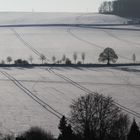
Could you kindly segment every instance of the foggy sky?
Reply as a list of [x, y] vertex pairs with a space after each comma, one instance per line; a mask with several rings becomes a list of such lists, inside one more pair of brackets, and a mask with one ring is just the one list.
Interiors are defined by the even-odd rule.
[[0, 0], [0, 11], [32, 11], [32, 10], [36, 12], [97, 12], [100, 4], [103, 0]]

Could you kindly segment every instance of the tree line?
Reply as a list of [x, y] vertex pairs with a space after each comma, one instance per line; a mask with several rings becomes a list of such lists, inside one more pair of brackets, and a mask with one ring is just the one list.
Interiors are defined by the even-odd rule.
[[112, 1], [105, 1], [100, 5], [99, 9], [99, 13], [104, 13], [113, 14], [126, 17], [140, 17], [140, 0], [116, 0]]
[[[14, 139], [19, 140], [139, 140], [140, 138], [140, 132], [139, 127], [134, 118], [132, 124], [129, 117], [127, 113], [125, 113], [116, 105], [114, 100], [109, 96], [105, 96], [101, 94], [96, 93], [92, 94], [90, 93], [73, 100], [73, 101], [70, 106], [71, 110], [68, 117], [62, 116], [58, 125], [59, 133], [58, 137], [56, 138], [55, 139], [51, 132], [46, 132], [46, 131], [38, 127], [32, 127], [28, 130], [27, 131], [20, 134]], [[12, 140], [12, 136], [8, 136], [1, 140]]]
[[[105, 48], [99, 55], [98, 61], [100, 62], [107, 63], [108, 66], [111, 63], [116, 63], [118, 59], [118, 56], [114, 50], [114, 49], [107, 47], [109, 48]], [[71, 65], [72, 63], [72, 61], [64, 54], [63, 54], [61, 59], [59, 60], [57, 60], [57, 59], [53, 54], [51, 62], [48, 63], [50, 64], [62, 64]], [[85, 64], [86, 54], [83, 52], [82, 52], [80, 57], [81, 59], [81, 61], [78, 61], [78, 53], [74, 52], [72, 56], [73, 58], [74, 63], [72, 64]], [[32, 66], [34, 58], [31, 56], [29, 56], [28, 60], [24, 60], [20, 59], [14, 60], [14, 64], [17, 65], [27, 65], [31, 64]], [[45, 55], [43, 54], [41, 54], [39, 59], [41, 60], [41, 64], [48, 64], [47, 59]], [[8, 56], [6, 59], [7, 64], [9, 64], [10, 65], [13, 60], [12, 57]], [[134, 63], [138, 62], [136, 60], [136, 56], [134, 52], [132, 55], [132, 59], [133, 63]], [[1, 63], [3, 66], [5, 63], [5, 62], [3, 59]]]

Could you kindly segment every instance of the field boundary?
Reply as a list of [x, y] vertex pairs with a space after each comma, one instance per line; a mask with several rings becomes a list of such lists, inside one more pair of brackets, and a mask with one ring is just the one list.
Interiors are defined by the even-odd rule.
[[83, 67], [83, 68], [90, 67], [112, 67], [127, 66], [140, 66], [140, 63], [134, 63], [136, 64], [132, 63], [119, 63], [117, 64], [109, 64], [111, 65], [103, 64], [68, 64], [70, 65], [64, 64], [25, 64], [27, 65], [23, 64], [0, 64], [0, 67], [21, 67], [25, 68], [40, 67], [70, 67], [74, 68]]

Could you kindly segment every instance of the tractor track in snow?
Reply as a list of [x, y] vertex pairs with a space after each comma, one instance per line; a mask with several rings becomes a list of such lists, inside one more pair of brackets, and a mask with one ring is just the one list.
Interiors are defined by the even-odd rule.
[[12, 76], [6, 72], [1, 70], [0, 71], [2, 75], [3, 75], [11, 81], [20, 89], [21, 89], [21, 91], [27, 95], [38, 104], [45, 109], [45, 110], [53, 115], [59, 119], [64, 115], [62, 114], [52, 107], [47, 103], [45, 102], [37, 96], [22, 84], [16, 79]]
[[[69, 84], [65, 81], [52, 81], [38, 80], [18, 80], [19, 82], [26, 83], [34, 83], [33, 87], [33, 89], [35, 85], [39, 83], [43, 83], [46, 84], [44, 83], [58, 84]], [[113, 86], [127, 86], [127, 84], [123, 83], [122, 84], [118, 83], [111, 83], [97, 82], [79, 82], [81, 81], [77, 82], [78, 84], [87, 85], [94, 85], [92, 84], [96, 85], [100, 85]], [[11, 80], [6, 79], [0, 79], [0, 81], [6, 81], [4, 82], [9, 81]], [[136, 85], [132, 84], [134, 86], [140, 87], [140, 84], [134, 84]]]
[[[49, 71], [55, 75], [66, 81], [79, 89], [85, 92], [85, 94], [96, 94], [97, 92], [91, 90], [85, 87], [74, 81], [70, 78], [68, 78], [68, 77], [56, 72], [53, 70], [51, 69], [53, 68], [49, 68], [48, 71]], [[115, 104], [116, 105], [122, 110], [140, 119], [140, 113], [139, 113], [124, 106], [116, 102], [114, 102]]]
[[[68, 34], [69, 34], [73, 37], [80, 41], [85, 43], [91, 46], [93, 46], [100, 49], [104, 49], [104, 47], [95, 43], [89, 41], [80, 37], [72, 32], [72, 27], [69, 27], [67, 30]], [[98, 29], [104, 32], [108, 35], [111, 36], [111, 37], [116, 39], [117, 40], [123, 41], [124, 42], [128, 44], [128, 41], [115, 36], [115, 35], [112, 34], [104, 29], [95, 27], [92, 29]], [[132, 61], [133, 60], [129, 58], [121, 55], [119, 54], [117, 55], [123, 59]], [[83, 24], [80, 22], [80, 18], [81, 18], [85, 15], [83, 14], [79, 16], [75, 19], [77, 20], [80, 25], [80, 23]], [[85, 26], [80, 26], [81, 28]], [[136, 44], [136, 45], [140, 45], [140, 44]], [[132, 43], [130, 40], [131, 44], [132, 44]]]
[[[117, 76], [117, 72], [111, 71], [113, 70], [118, 71], [120, 70], [121, 72], [121, 69], [115, 68], [108, 69], [104, 69], [100, 68], [104, 71], [107, 71], [111, 73], [112, 73], [112, 74], [116, 79], [121, 80], [125, 83], [120, 83], [120, 86], [130, 86], [131, 87], [140, 89], [140, 86], [136, 85], [138, 84], [132, 84], [129, 79], [131, 78], [127, 76], [127, 77], [122, 74], [118, 75]], [[112, 84], [111, 83], [111, 85], [112, 85]], [[112, 70], [111, 70], [111, 69], [112, 69]]]
[[[70, 35], [78, 40], [87, 44], [91, 46], [93, 46], [100, 49], [104, 49], [104, 47], [95, 43], [89, 41], [80, 37], [72, 32], [72, 28], [70, 26], [67, 30], [67, 31]], [[129, 43], [127, 41], [122, 39], [118, 37], [117, 37], [104, 29], [100, 28], [102, 29], [98, 28], [102, 31], [105, 32], [105, 33], [113, 38], [115, 38], [117, 40], [124, 41], [122, 42]], [[123, 56], [119, 54], [117, 55], [123, 59], [132, 61], [132, 59], [130, 59], [127, 57]], [[84, 16], [84, 15], [85, 14], [81, 15], [76, 18], [79, 24], [80, 24], [80, 18]], [[93, 28], [96, 29], [96, 27]], [[140, 45], [140, 44], [136, 44], [139, 45]], [[132, 45], [132, 42], [131, 43]]]
[[70, 33], [70, 35], [78, 40], [83, 42], [91, 46], [93, 46], [97, 48], [103, 49], [104, 47], [94, 43], [86, 40], [80, 37], [73, 33], [71, 28], [68, 28], [67, 31], [69, 35]]
[[[140, 47], [140, 43], [137, 43], [123, 38], [121, 38], [117, 36], [106, 30], [101, 30], [104, 32], [109, 36], [117, 40], [121, 40], [119, 41], [123, 42], [128, 45], [129, 44], [135, 45], [136, 48], [140, 48], [139, 45]], [[133, 61], [133, 60], [127, 57], [123, 56], [119, 54], [120, 57], [125, 59], [128, 60]]]
[[45, 56], [47, 61], [50, 61], [44, 54], [39, 52], [39, 51], [32, 47], [32, 46], [29, 42], [25, 41], [21, 35], [13, 28], [11, 28], [11, 30], [20, 42], [26, 47], [32, 51], [35, 55], [39, 56], [40, 59], [41, 55], [44, 55]]
[[103, 31], [111, 37], [117, 40], [119, 40], [127, 44], [131, 44], [136, 46], [134, 47], [140, 48], [139, 45], [140, 47], [140, 43], [135, 42], [122, 38], [119, 37], [115, 35], [108, 31], [104, 30]]
[[[75, 38], [76, 39], [80, 41], [93, 47], [95, 47], [103, 50], [104, 48], [104, 47], [95, 43], [89, 41], [80, 37], [77, 35], [73, 33], [71, 28], [68, 28], [67, 30], [68, 34]], [[133, 60], [129, 58], [121, 55], [119, 53], [118, 55], [119, 57], [125, 60], [127, 60], [131, 61]], [[107, 32], [102, 29], [101, 31], [105, 32], [106, 33], [110, 36], [118, 40], [118, 39], [114, 37], [109, 34], [107, 33], [109, 32]], [[122, 40], [121, 39], [121, 41], [122, 41]]]

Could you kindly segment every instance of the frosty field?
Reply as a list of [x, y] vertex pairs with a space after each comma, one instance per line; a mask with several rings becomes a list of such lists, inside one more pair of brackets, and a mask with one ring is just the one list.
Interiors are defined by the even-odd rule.
[[[57, 128], [61, 115], [65, 115], [68, 116], [70, 109], [69, 107], [72, 102], [72, 100], [77, 98], [81, 95], [97, 92], [106, 95], [110, 95], [114, 98], [116, 102], [130, 109], [140, 113], [140, 66], [131, 66], [129, 67], [118, 67], [114, 68], [108, 67], [92, 68], [52, 67], [54, 68], [46, 67], [34, 67], [26, 68], [20, 67], [14, 68], [10, 67], [0, 68], [0, 132], [17, 134], [26, 130], [32, 126], [40, 126], [48, 131], [50, 130], [54, 135], [58, 135], [58, 128]], [[48, 63], [52, 62], [52, 56], [55, 55], [57, 60], [61, 60], [63, 53], [73, 61], [72, 54], [77, 51], [78, 57], [78, 61], [81, 60], [81, 53], [85, 52], [86, 56], [85, 63], [98, 63], [98, 55], [107, 47], [113, 48], [118, 55], [119, 58], [117, 62], [120, 63], [132, 62], [132, 56], [135, 52], [137, 62], [140, 62], [140, 25], [125, 25], [129, 19], [122, 18], [111, 15], [102, 15], [90, 13], [20, 13], [0, 13], [0, 60], [6, 60], [7, 56], [11, 56], [13, 60], [20, 58], [28, 60], [29, 56], [33, 56], [33, 63], [41, 63], [39, 58], [40, 54], [44, 54], [47, 58]]]
[[139, 90], [140, 92], [140, 80], [139, 67], [133, 67], [103, 68], [69, 68], [71, 67], [63, 68], [60, 67], [56, 68], [43, 67], [29, 68], [0, 68], [0, 89], [1, 87], [0, 96], [1, 101], [0, 104], [0, 127], [2, 132], [19, 133], [27, 129], [32, 126], [40, 126], [48, 130], [50, 130], [56, 135], [59, 133], [57, 128], [59, 121], [60, 114], [68, 116], [70, 109], [69, 107], [72, 102], [72, 100], [77, 98], [81, 95], [84, 95], [90, 92], [97, 92], [106, 95], [110, 95], [114, 98], [116, 102], [137, 112], [140, 112], [140, 105], [139, 101], [140, 97]]
[[[65, 13], [58, 14], [54, 13], [50, 14], [32, 13], [1, 13], [0, 16], [1, 17], [0, 22], [0, 45], [1, 49], [0, 54], [0, 60], [6, 60], [6, 56], [11, 56], [14, 60], [20, 58], [28, 60], [30, 55], [34, 57], [33, 63], [41, 63], [39, 59], [39, 54], [43, 54], [49, 59], [48, 63], [52, 61], [52, 56], [55, 55], [57, 60], [61, 60], [63, 53], [73, 61], [72, 56], [75, 51], [78, 55], [78, 60], [81, 60], [81, 53], [84, 52], [86, 53], [86, 57], [85, 62], [88, 63], [98, 63], [98, 58], [99, 54], [103, 51], [103, 49], [107, 47], [111, 47], [115, 50], [119, 57], [118, 62], [132, 62], [132, 54], [135, 53], [138, 61], [140, 60], [140, 55], [139, 57], [140, 51], [140, 27], [137, 25], [130, 26], [126, 25], [113, 26], [109, 26], [111, 24], [122, 24], [127, 23], [127, 19], [126, 19], [111, 15], [103, 15], [88, 13], [90, 14], [78, 13], [73, 14], [71, 13]], [[41, 24], [40, 26], [32, 27], [33, 26], [28, 27], [22, 26], [24, 27], [1, 27], [4, 25], [32, 25], [36, 25]], [[81, 26], [77, 27], [76, 24], [93, 24], [91, 25], [99, 24], [103, 28], [98, 28], [95, 26]], [[61, 26], [64, 24], [71, 24], [74, 26]], [[48, 24], [61, 24], [54, 26], [48, 26]], [[105, 24], [108, 24], [108, 26], [102, 26]]]

